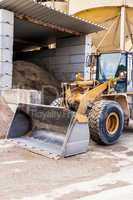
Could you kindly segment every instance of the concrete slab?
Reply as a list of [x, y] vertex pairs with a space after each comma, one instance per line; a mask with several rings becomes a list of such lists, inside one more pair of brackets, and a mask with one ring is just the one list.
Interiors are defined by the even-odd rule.
[[99, 200], [103, 199], [110, 200], [114, 199], [129, 200], [133, 200], [133, 130], [128, 130], [123, 136], [118, 143], [112, 146], [99, 146], [91, 142], [90, 151], [85, 154], [56, 161], [37, 155], [31, 153], [21, 149], [8, 142], [0, 141], [0, 199], [5, 200], [66, 200], [70, 199], [73, 200], [79, 199], [84, 200]]

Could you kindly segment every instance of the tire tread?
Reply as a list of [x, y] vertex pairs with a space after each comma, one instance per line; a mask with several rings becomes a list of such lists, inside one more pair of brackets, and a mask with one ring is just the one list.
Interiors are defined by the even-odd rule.
[[99, 125], [100, 115], [103, 110], [105, 107], [106, 106], [110, 103], [111, 105], [111, 103], [116, 104], [117, 107], [118, 105], [118, 103], [114, 101], [106, 100], [101, 100], [96, 102], [95, 102], [91, 110], [89, 111], [88, 116], [90, 131], [90, 133], [92, 140], [99, 144], [105, 145], [105, 144], [101, 139], [99, 132]]

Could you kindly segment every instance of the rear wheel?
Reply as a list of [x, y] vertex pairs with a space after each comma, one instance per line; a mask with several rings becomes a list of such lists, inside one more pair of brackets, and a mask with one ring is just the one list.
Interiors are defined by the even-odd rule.
[[116, 143], [119, 138], [123, 132], [124, 124], [124, 114], [121, 107], [118, 103], [114, 101], [103, 100], [101, 101], [96, 102], [90, 111], [88, 115], [89, 120], [89, 124], [91, 137], [95, 142], [99, 144], [103, 144], [108, 145]]

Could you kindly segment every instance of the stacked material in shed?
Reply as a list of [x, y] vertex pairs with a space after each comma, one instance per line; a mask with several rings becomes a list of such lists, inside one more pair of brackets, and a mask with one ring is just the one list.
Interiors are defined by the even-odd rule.
[[58, 95], [60, 84], [49, 72], [34, 64], [30, 62], [22, 61], [16, 61], [14, 62], [13, 73], [13, 88], [27, 89], [32, 90], [30, 89], [38, 90], [43, 92], [42, 94], [43, 100], [42, 98], [42, 103], [48, 104], [52, 102], [56, 97], [56, 95]]

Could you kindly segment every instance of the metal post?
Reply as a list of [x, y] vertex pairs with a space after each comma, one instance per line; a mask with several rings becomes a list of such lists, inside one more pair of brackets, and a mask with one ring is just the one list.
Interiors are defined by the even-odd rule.
[[121, 13], [120, 28], [120, 50], [124, 51], [125, 49], [125, 24], [126, 10], [125, 6], [121, 7]]

